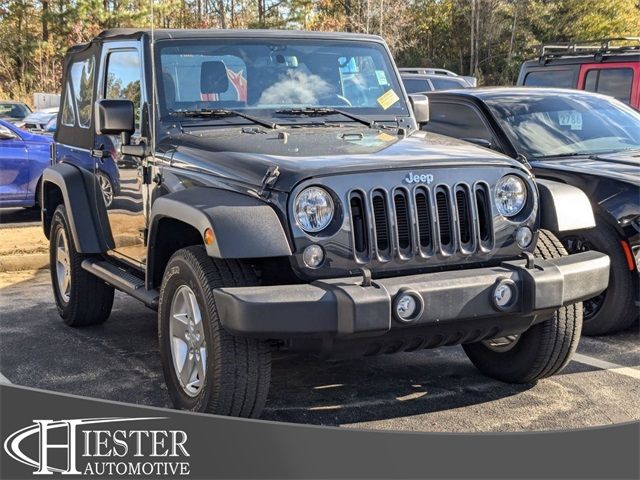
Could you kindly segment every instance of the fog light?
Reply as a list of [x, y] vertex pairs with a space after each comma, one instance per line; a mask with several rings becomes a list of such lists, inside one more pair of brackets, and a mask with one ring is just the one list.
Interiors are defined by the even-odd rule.
[[516, 241], [518, 245], [521, 249], [525, 249], [530, 246], [533, 239], [533, 234], [532, 230], [528, 227], [524, 226], [519, 228], [516, 233]]
[[313, 244], [306, 247], [303, 252], [303, 261], [306, 266], [310, 268], [318, 268], [322, 263], [324, 259], [324, 251], [320, 245]]
[[511, 307], [516, 302], [517, 296], [517, 289], [516, 284], [511, 280], [507, 279], [503, 279], [498, 282], [493, 291], [492, 298], [495, 307], [499, 310], [505, 310]]
[[416, 292], [404, 290], [399, 292], [395, 299], [394, 306], [395, 315], [397, 319], [403, 322], [409, 322], [415, 320], [421, 313], [423, 309], [422, 297]]

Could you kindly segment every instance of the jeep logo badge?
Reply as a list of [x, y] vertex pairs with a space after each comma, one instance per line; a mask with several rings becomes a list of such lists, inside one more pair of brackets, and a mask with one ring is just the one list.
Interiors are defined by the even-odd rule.
[[413, 172], [409, 172], [407, 176], [405, 177], [403, 181], [408, 184], [423, 183], [430, 184], [433, 182], [434, 178], [432, 174], [414, 174]]

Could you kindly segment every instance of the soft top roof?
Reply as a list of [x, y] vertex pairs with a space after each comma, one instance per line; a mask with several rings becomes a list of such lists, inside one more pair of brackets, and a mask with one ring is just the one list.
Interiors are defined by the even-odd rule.
[[[281, 38], [279, 37], [320, 38], [354, 40], [364, 40], [382, 42], [383, 40], [381, 36], [356, 33], [304, 31], [298, 30], [268, 30], [238, 29], [234, 30], [210, 29], [154, 29], [154, 36], [156, 40], [175, 39], [223, 38]], [[151, 36], [151, 29], [118, 28], [105, 30], [98, 35], [95, 40], [128, 39], [139, 39], [144, 35]]]
[[[154, 29], [154, 36], [156, 40], [179, 39], [237, 38], [299, 38], [345, 40], [353, 40], [372, 41], [383, 43], [383, 38], [377, 35], [342, 32], [326, 32], [290, 30], [230, 29]], [[75, 53], [85, 50], [90, 44], [113, 40], [138, 40], [144, 36], [151, 37], [151, 29], [121, 28], [115, 28], [103, 31], [89, 42], [75, 45], [69, 48], [67, 53]]]

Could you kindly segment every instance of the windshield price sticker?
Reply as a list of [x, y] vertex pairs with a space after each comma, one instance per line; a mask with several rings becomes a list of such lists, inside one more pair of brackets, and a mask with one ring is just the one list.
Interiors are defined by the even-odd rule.
[[376, 99], [379, 105], [385, 110], [386, 110], [399, 101], [398, 95], [391, 89]]
[[562, 126], [570, 126], [571, 130], [582, 130], [582, 115], [580, 112], [573, 110], [569, 111], [559, 111], [558, 114], [559, 124]]

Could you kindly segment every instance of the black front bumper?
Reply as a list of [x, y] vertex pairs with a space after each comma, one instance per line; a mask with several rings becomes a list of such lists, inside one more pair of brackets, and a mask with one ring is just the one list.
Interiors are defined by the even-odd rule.
[[[331, 337], [338, 339], [379, 336], [390, 332], [401, 333], [404, 328], [431, 326], [436, 329], [450, 330], [451, 326], [464, 325], [465, 330], [474, 329], [485, 330], [487, 322], [513, 324], [511, 329], [506, 325], [498, 326], [500, 332], [515, 330], [523, 331], [534, 321], [562, 306], [572, 304], [597, 295], [607, 288], [609, 276], [609, 256], [598, 252], [590, 251], [560, 258], [548, 260], [535, 259], [533, 266], [523, 259], [504, 263], [500, 266], [397, 277], [374, 280], [371, 286], [362, 286], [362, 278], [354, 277], [325, 280], [299, 285], [221, 288], [214, 291], [219, 317], [223, 326], [232, 334], [277, 339], [304, 337]], [[399, 293], [409, 289], [424, 305], [421, 313], [410, 322], [403, 322], [394, 316], [394, 301]], [[507, 308], [501, 309], [493, 303], [494, 290], [498, 284], [507, 281], [518, 291], [515, 300]]]

